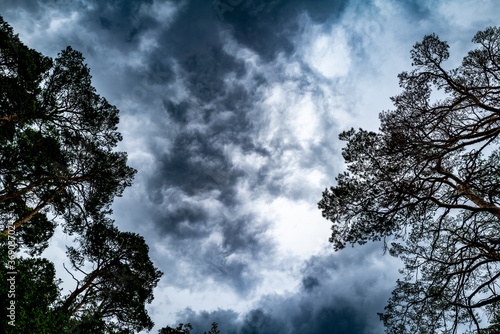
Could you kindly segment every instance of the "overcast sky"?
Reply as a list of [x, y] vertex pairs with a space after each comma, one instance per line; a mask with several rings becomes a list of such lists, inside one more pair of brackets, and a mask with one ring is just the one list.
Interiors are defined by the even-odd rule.
[[[336, 175], [344, 169], [338, 133], [351, 127], [378, 130], [378, 112], [392, 108], [390, 98], [399, 92], [397, 73], [411, 68], [409, 49], [426, 34], [435, 33], [451, 45], [451, 68], [472, 48], [471, 39], [477, 31], [499, 23], [500, 1], [408, 1], [372, 0], [335, 1], [233, 0], [149, 1], [63, 1], [1, 0], [0, 13], [25, 44], [53, 58], [68, 45], [82, 52], [91, 69], [96, 90], [121, 110], [120, 130], [124, 138], [118, 149], [128, 152], [130, 165], [139, 171], [133, 185], [115, 202], [113, 217], [121, 230], [141, 233], [149, 244], [151, 259], [164, 273], [149, 309], [156, 329], [181, 322], [192, 322], [196, 333], [209, 329], [211, 321], [217, 321], [223, 333], [302, 333], [380, 333], [384, 331], [376, 313], [382, 311], [398, 277], [399, 261], [383, 253], [382, 244], [369, 244], [334, 252], [329, 244], [330, 226], [316, 206], [324, 189], [334, 184]], [[70, 239], [58, 235], [48, 253], [61, 267], [64, 246]]]

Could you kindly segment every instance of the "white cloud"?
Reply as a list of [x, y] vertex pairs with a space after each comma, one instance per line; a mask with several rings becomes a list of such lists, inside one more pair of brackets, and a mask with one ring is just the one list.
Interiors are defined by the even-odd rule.
[[324, 26], [312, 26], [308, 32], [302, 36], [306, 40], [303, 46], [304, 58], [308, 65], [327, 78], [332, 79], [345, 76], [349, 74], [351, 63], [351, 55], [347, 33], [343, 28], [334, 26], [329, 32], [323, 33]]
[[[468, 28], [472, 26], [483, 25], [488, 25], [491, 18], [491, 13], [498, 13], [499, 8], [499, 4], [497, 1], [489, 0], [456, 1], [448, 0], [446, 1], [441, 1], [436, 4], [438, 13], [447, 20], [449, 24], [463, 28]], [[479, 29], [487, 27], [485, 26]]]
[[328, 245], [327, 241], [330, 232], [329, 223], [322, 218], [320, 213], [315, 204], [303, 201], [298, 201], [280, 197], [269, 203], [261, 203], [260, 207], [262, 211], [267, 213], [269, 218], [273, 223], [269, 231], [270, 237], [278, 243], [279, 257], [286, 258], [293, 258], [295, 262], [300, 262], [310, 257]]

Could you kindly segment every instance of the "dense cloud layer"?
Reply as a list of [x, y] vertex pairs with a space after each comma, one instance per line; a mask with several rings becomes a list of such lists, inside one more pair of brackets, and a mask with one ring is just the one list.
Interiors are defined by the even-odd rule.
[[[188, 308], [178, 315], [179, 319], [189, 322], [194, 326], [195, 331], [210, 328], [211, 322], [218, 322], [224, 333], [295, 333], [379, 333], [383, 331], [380, 323], [377, 324], [377, 312], [383, 312], [386, 299], [392, 287], [390, 279], [394, 274], [394, 268], [379, 261], [380, 245], [374, 245], [349, 258], [340, 259], [334, 255], [313, 256], [306, 262], [301, 270], [302, 281], [295, 291], [280, 295], [270, 294], [262, 297], [255, 308], [241, 315], [231, 310], [223, 310], [195, 312]], [[355, 261], [359, 268], [353, 271], [350, 267], [350, 261]]]
[[427, 1], [301, 1], [297, 0], [133, 1], [7, 1], [0, 3], [0, 12], [27, 44], [52, 57], [68, 45], [83, 52], [89, 64], [96, 89], [121, 110], [122, 149], [128, 152], [132, 166], [140, 170], [134, 184], [115, 204], [113, 216], [121, 228], [143, 234], [151, 247], [151, 256], [165, 274], [150, 310], [158, 327], [179, 322], [191, 322], [202, 332], [217, 320], [225, 333], [380, 333], [382, 329], [376, 313], [381, 312], [397, 277], [397, 261], [381, 255], [381, 245], [366, 245], [334, 254], [327, 242], [330, 228], [315, 206], [324, 188], [333, 184], [335, 175], [344, 169], [337, 133], [353, 126], [377, 130], [379, 111], [391, 107], [389, 97], [398, 93], [396, 73], [409, 68], [409, 49], [425, 34], [435, 32], [450, 42], [453, 54], [463, 55], [476, 31], [497, 22], [498, 5], [487, 1], [478, 6], [469, 1], [445, 1], [435, 5]]

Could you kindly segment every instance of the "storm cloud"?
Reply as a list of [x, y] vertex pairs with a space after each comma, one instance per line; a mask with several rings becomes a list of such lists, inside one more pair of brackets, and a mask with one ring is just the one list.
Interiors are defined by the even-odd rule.
[[[377, 244], [356, 252], [348, 258], [340, 258], [333, 254], [313, 255], [301, 268], [302, 279], [296, 290], [283, 294], [271, 294], [263, 296], [254, 308], [242, 315], [232, 310], [219, 309], [211, 312], [203, 311], [198, 313], [189, 308], [178, 313], [178, 318], [192, 324], [195, 332], [210, 328], [211, 322], [218, 322], [223, 333], [291, 333], [295, 334], [304, 333], [381, 333], [383, 329], [381, 323], [377, 323], [377, 313], [383, 312], [386, 299], [392, 288], [391, 278], [395, 273], [394, 268], [398, 261], [383, 263], [379, 260], [382, 246]], [[357, 271], [350, 266], [351, 261], [357, 262]]]
[[[0, 3], [0, 13], [26, 44], [53, 58], [68, 45], [82, 52], [89, 65], [97, 91], [120, 109], [120, 130], [124, 138], [118, 149], [128, 152], [130, 165], [139, 171], [133, 185], [115, 203], [113, 217], [120, 229], [139, 233], [147, 239], [154, 262], [165, 274], [155, 292], [155, 299], [149, 308], [157, 328], [190, 321], [198, 332], [208, 331], [212, 322], [218, 322], [224, 333], [381, 333], [383, 329], [376, 313], [382, 311], [398, 276], [399, 261], [383, 254], [381, 244], [370, 244], [334, 253], [328, 242], [330, 234], [329, 223], [322, 218], [316, 204], [325, 188], [335, 183], [335, 176], [345, 168], [337, 134], [354, 126], [376, 131], [379, 111], [392, 108], [389, 97], [399, 93], [397, 74], [410, 68], [409, 51], [414, 43], [433, 31], [450, 43], [455, 62], [471, 48], [470, 40], [476, 31], [497, 23], [498, 4], [490, 1], [441, 1], [352, 1], [258, 0], [108, 1], [86, 0], [75, 2], [54, 0], [28, 1], [5, 0]], [[58, 274], [65, 275], [60, 254], [65, 242], [61, 238], [47, 254], [57, 260]]]

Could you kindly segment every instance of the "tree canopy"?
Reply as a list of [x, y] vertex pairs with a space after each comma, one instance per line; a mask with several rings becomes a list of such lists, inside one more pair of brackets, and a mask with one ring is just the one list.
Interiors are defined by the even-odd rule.
[[[112, 201], [130, 185], [136, 171], [127, 165], [127, 153], [114, 151], [122, 135], [117, 131], [118, 109], [98, 94], [92, 85], [90, 71], [81, 53], [68, 47], [54, 60], [24, 45], [6, 22], [0, 17], [0, 256], [0, 297], [1, 314], [0, 327], [7, 333], [130, 333], [152, 328], [153, 324], [144, 307], [153, 300], [153, 290], [162, 274], [151, 262], [144, 238], [134, 233], [119, 231], [109, 217]], [[58, 223], [64, 232], [75, 237], [75, 246], [66, 248], [71, 266], [66, 269], [75, 281], [75, 289], [66, 295], [61, 294], [53, 263], [39, 256], [47, 246]]]
[[0, 21], [2, 45], [1, 44], [0, 63], [2, 73], [0, 84], [2, 91], [0, 99], [0, 141], [2, 148], [0, 155], [0, 212], [4, 235], [8, 224], [13, 224], [14, 228], [24, 227], [19, 232], [31, 229], [35, 215], [44, 216], [49, 208], [53, 214], [63, 217], [67, 230], [76, 232], [87, 225], [92, 216], [108, 210], [114, 198], [121, 195], [125, 187], [131, 184], [135, 170], [126, 166], [126, 153], [112, 151], [122, 136], [117, 131], [118, 109], [97, 94], [91, 83], [90, 71], [81, 53], [69, 47], [62, 51], [54, 61], [23, 45], [5, 22]]
[[458, 68], [447, 69], [446, 62], [449, 57], [449, 46], [435, 35], [428, 35], [410, 51], [414, 69], [398, 75], [403, 92], [391, 99], [396, 109], [380, 113], [381, 126], [379, 132], [352, 129], [341, 134], [340, 139], [348, 142], [342, 153], [348, 169], [336, 178], [336, 185], [325, 191], [319, 205], [324, 217], [332, 222], [332, 234], [330, 240], [337, 251], [349, 244], [363, 244], [369, 241], [392, 240], [387, 247], [392, 255], [399, 256], [404, 262], [404, 278], [398, 282], [384, 314], [380, 314], [388, 333], [457, 333], [465, 327], [480, 333], [494, 332], [498, 322], [500, 263], [500, 152], [498, 146], [500, 128], [500, 28], [490, 27], [477, 33], [472, 41], [479, 46], [467, 54]]
[[[190, 323], [186, 324], [181, 323], [175, 328], [171, 328], [173, 327], [168, 326], [161, 328], [158, 332], [158, 334], [190, 334], [193, 329], [192, 325]], [[214, 322], [213, 322], [211, 326], [211, 328], [208, 333], [204, 331], [204, 334], [220, 334], [221, 332], [218, 328], [218, 323]]]

